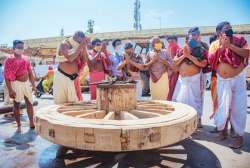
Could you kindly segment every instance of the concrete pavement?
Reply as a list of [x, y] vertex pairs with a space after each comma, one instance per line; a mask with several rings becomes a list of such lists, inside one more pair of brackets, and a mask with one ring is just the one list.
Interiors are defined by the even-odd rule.
[[[43, 139], [33, 131], [28, 129], [28, 119], [25, 111], [22, 117], [23, 125], [23, 134], [14, 134], [16, 126], [15, 122], [12, 118], [4, 117], [4, 115], [0, 115], [0, 168], [33, 168], [68, 167], [72, 168], [79, 167], [140, 167], [189, 167], [212, 168], [216, 167], [235, 168], [248, 168], [250, 164], [250, 108], [248, 108], [247, 125], [245, 135], [245, 144], [241, 149], [233, 150], [226, 145], [230, 142], [230, 139], [221, 142], [217, 139], [217, 135], [209, 132], [210, 130], [214, 129], [213, 120], [208, 119], [212, 110], [210, 92], [205, 92], [205, 101], [203, 121], [204, 127], [196, 132], [191, 138], [169, 147], [154, 150], [139, 152], [118, 153], [98, 152], [92, 152], [72, 150], [53, 144]], [[51, 96], [45, 95], [38, 99], [39, 105], [34, 109], [36, 109], [53, 104], [53, 100]], [[89, 99], [89, 95], [84, 95], [85, 99]], [[250, 106], [250, 97], [248, 97], [248, 106]]]

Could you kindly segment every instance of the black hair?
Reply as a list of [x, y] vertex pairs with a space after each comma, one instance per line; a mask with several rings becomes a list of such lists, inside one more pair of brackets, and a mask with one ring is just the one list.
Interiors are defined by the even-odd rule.
[[24, 44], [24, 42], [20, 40], [14, 40], [13, 43], [13, 48], [17, 47], [15, 46], [19, 44]]
[[179, 38], [175, 35], [169, 35], [168, 37], [167, 35], [167, 40], [171, 40], [172, 39], [177, 41], [178, 39]]
[[75, 36], [83, 38], [85, 37], [85, 34], [81, 31], [77, 31], [74, 33], [74, 37]]
[[116, 39], [112, 42], [112, 46], [115, 47], [116, 47], [117, 43], [122, 41], [120, 39]]
[[230, 25], [230, 22], [226, 21], [222, 21], [224, 22], [220, 22], [216, 27], [216, 31], [217, 33], [221, 32], [224, 26], [226, 25]]
[[199, 27], [193, 27], [188, 30], [188, 34], [190, 34], [194, 32], [199, 32], [200, 33]]
[[101, 40], [97, 38], [93, 40], [92, 41], [92, 45], [96, 45], [97, 43], [101, 43]]
[[133, 48], [133, 44], [129, 42], [125, 44], [124, 48], [125, 50], [128, 49]]
[[209, 42], [210, 44], [215, 41], [218, 37], [218, 36], [219, 35], [215, 34], [211, 36], [210, 35]]

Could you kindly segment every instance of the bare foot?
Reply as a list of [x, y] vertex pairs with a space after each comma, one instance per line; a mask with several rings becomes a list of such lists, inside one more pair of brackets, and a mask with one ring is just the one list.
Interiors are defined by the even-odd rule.
[[21, 126], [18, 126], [16, 130], [16, 133], [21, 133], [22, 129], [21, 131]]
[[232, 143], [228, 145], [230, 146], [228, 147], [234, 148], [232, 149], [237, 149], [242, 147], [243, 145], [243, 140], [244, 142], [243, 137], [244, 136], [236, 136], [238, 137], [234, 138]]
[[227, 130], [224, 130], [219, 132], [219, 137], [218, 135], [219, 140], [222, 140], [220, 141], [227, 139], [228, 133], [227, 135]]
[[30, 129], [35, 129], [35, 126], [33, 122], [31, 123], [30, 124]]

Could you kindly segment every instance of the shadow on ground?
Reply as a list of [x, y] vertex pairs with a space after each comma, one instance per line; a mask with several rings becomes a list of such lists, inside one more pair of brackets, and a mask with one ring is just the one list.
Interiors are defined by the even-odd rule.
[[35, 140], [37, 136], [37, 135], [34, 130], [30, 129], [27, 132], [23, 133], [16, 133], [12, 136], [11, 137], [6, 139], [3, 141], [3, 145], [8, 148], [16, 147], [17, 150], [25, 150], [29, 148], [30, 147], [30, 143], [34, 141], [35, 141]]
[[[192, 138], [198, 140], [202, 140], [215, 143], [221, 145], [228, 147], [228, 146], [233, 138], [229, 135], [227, 139], [223, 140], [219, 140], [218, 135], [217, 133], [211, 133], [209, 132], [215, 129], [215, 127], [207, 125], [203, 125], [203, 128], [198, 130], [197, 132], [192, 135]], [[250, 142], [245, 140], [250, 139], [250, 133], [246, 132], [245, 131], [244, 136], [245, 141], [243, 146], [244, 147], [242, 147], [238, 149], [232, 149], [233, 152], [240, 154], [242, 153], [242, 151], [250, 153]]]
[[147, 167], [175, 167], [210, 168], [220, 168], [221, 166], [219, 161], [217, 157], [209, 149], [190, 139], [187, 139], [175, 145], [158, 149], [145, 151], [139, 151], [119, 153], [105, 152], [94, 152], [78, 150], [73, 150], [63, 147], [56, 145], [52, 145], [41, 153], [39, 160], [39, 167], [42, 168], [65, 168], [63, 167], [71, 168], [88, 167], [92, 168], [96, 168], [119, 167], [117, 168], [134, 167], [140, 168]]

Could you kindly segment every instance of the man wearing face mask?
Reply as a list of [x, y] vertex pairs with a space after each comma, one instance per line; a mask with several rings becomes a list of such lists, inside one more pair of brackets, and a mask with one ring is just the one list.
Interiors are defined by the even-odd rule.
[[244, 38], [234, 35], [232, 28], [229, 22], [222, 22], [217, 25], [216, 30], [218, 36], [218, 40], [214, 41], [211, 45], [209, 51], [209, 61], [212, 67], [216, 71], [217, 79], [217, 85], [218, 105], [217, 109], [215, 113], [215, 123], [217, 128], [220, 132], [220, 137], [224, 140], [227, 136], [227, 131], [228, 119], [229, 119], [234, 130], [237, 135], [233, 140], [233, 143], [228, 146], [235, 148], [240, 148], [243, 144], [243, 140], [244, 130], [246, 125], [247, 105], [246, 78], [246, 73], [245, 68], [248, 64], [249, 52], [247, 42]]
[[[20, 111], [20, 102], [24, 99], [27, 107], [27, 111], [30, 123], [30, 128], [33, 129], [35, 128], [33, 120], [33, 107], [32, 103], [33, 103], [32, 89], [35, 91], [35, 83], [31, 68], [31, 66], [30, 62], [27, 57], [23, 55], [24, 49], [24, 44], [23, 42], [19, 40], [15, 40], [13, 43], [14, 54], [10, 55], [5, 61], [4, 70], [4, 76], [9, 95], [10, 98], [14, 100], [13, 102], [14, 104], [14, 109], [13, 107], [15, 119], [17, 123], [17, 132], [21, 132]], [[32, 88], [31, 89], [30, 84], [31, 83], [32, 84]], [[28, 79], [30, 82], [29, 84]]]
[[92, 83], [90, 86], [91, 100], [95, 100], [96, 98], [96, 84], [93, 84], [99, 82], [105, 79], [105, 71], [109, 69], [108, 64], [109, 66], [109, 60], [108, 56], [105, 55], [103, 51], [104, 51], [106, 45], [104, 44], [106, 43], [102, 43], [100, 39], [94, 39], [92, 42], [93, 49], [90, 53], [89, 57], [88, 58], [88, 63], [90, 75], [90, 83]]
[[77, 102], [78, 100], [77, 92], [76, 90], [74, 81], [77, 79], [79, 71], [84, 67], [85, 63], [87, 60], [88, 55], [87, 48], [87, 43], [85, 35], [82, 31], [76, 31], [72, 37], [66, 39], [59, 45], [56, 58], [56, 61], [59, 62], [58, 69], [58, 71], [55, 71], [53, 83], [53, 90], [54, 100], [56, 104], [60, 104], [68, 102]]
[[172, 58], [169, 54], [166, 49], [163, 49], [163, 43], [160, 39], [159, 37], [155, 37], [151, 39], [151, 42], [153, 50], [148, 53], [147, 58], [146, 64], [139, 64], [133, 61], [128, 59], [129, 63], [141, 70], [148, 70], [150, 74], [150, 87], [151, 95], [153, 100], [166, 100], [167, 94], [168, 96], [169, 87], [168, 82], [169, 84], [168, 77], [168, 70], [173, 68], [172, 67]]
[[112, 77], [116, 77], [119, 80], [123, 80], [124, 78], [124, 77], [123, 73], [121, 69], [118, 69], [118, 67], [121, 63], [123, 59], [123, 50], [122, 46], [121, 41], [120, 39], [115, 39], [112, 43], [112, 45], [114, 49], [114, 53], [109, 57], [111, 65], [111, 69]]
[[207, 45], [201, 41], [200, 36], [200, 32], [198, 27], [194, 27], [189, 30], [187, 40], [182, 50], [181, 49], [174, 59], [174, 66], [178, 69], [179, 73], [179, 77], [178, 82], [180, 84], [180, 88], [177, 95], [176, 100], [178, 102], [184, 103], [189, 105], [196, 109], [198, 116], [198, 127], [200, 128], [202, 127], [201, 120], [203, 108], [203, 90], [202, 69], [207, 66], [207, 53], [208, 55], [207, 49]]

